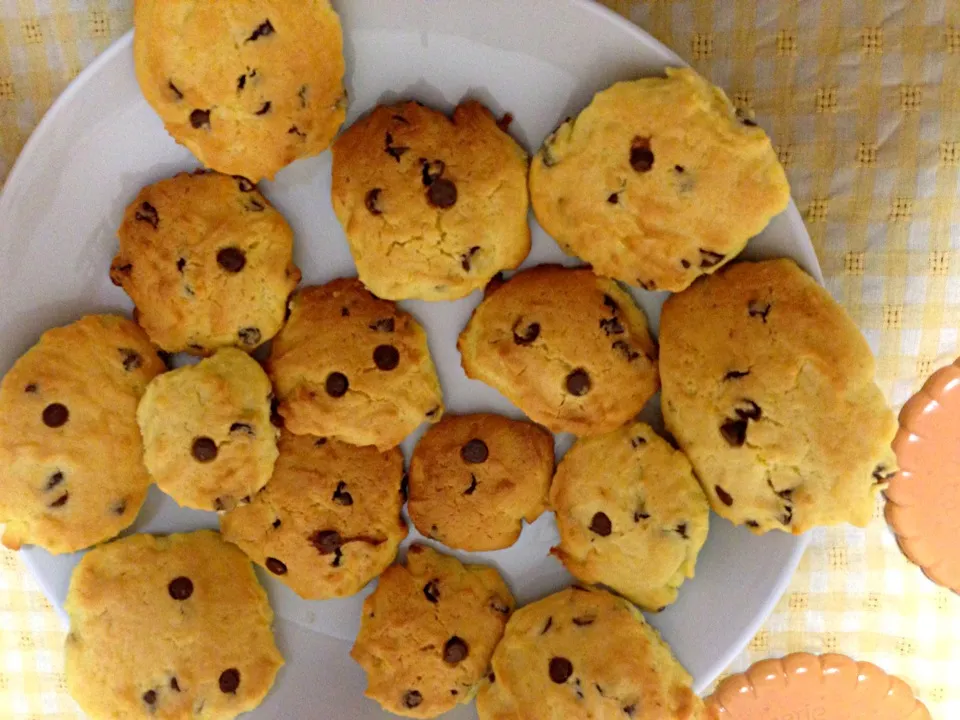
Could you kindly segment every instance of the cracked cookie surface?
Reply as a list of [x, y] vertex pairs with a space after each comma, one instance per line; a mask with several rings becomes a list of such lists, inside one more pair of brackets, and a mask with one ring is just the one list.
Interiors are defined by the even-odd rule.
[[530, 175], [531, 200], [538, 221], [566, 252], [582, 257], [598, 272], [650, 290], [682, 290], [703, 274], [712, 273], [734, 258], [789, 202], [790, 194], [786, 177], [766, 134], [750, 120], [740, 120], [724, 93], [689, 69], [666, 69], [666, 76], [619, 83], [597, 94], [590, 105], [575, 119], [566, 121], [546, 141], [533, 160]]
[[514, 607], [514, 600], [506, 584], [495, 569], [479, 565], [464, 565], [454, 557], [446, 556], [422, 545], [414, 545], [409, 548], [406, 565], [393, 565], [381, 576], [377, 589], [364, 601], [360, 633], [350, 654], [367, 673], [368, 686], [365, 694], [393, 714], [415, 718], [432, 718], [472, 700], [489, 667], [490, 658]]
[[714, 511], [736, 524], [745, 524], [757, 533], [777, 529], [798, 534], [817, 526], [844, 523], [865, 526], [872, 517], [876, 496], [897, 467], [891, 446], [898, 425], [874, 379], [875, 360], [864, 338], [841, 306], [790, 259], [736, 264], [668, 299], [663, 308], [660, 332], [663, 387], [662, 407], [666, 425], [690, 458]]
[[460, 336], [458, 344], [466, 374], [493, 386], [536, 422], [555, 432], [571, 432], [577, 435], [594, 435], [612, 431], [638, 414], [659, 386], [655, 345], [650, 336], [644, 314], [632, 297], [613, 280], [595, 275], [590, 269], [546, 265], [519, 272], [502, 285], [492, 285]]
[[300, 280], [300, 271], [292, 261], [293, 233], [287, 222], [248, 179], [200, 171], [180, 174], [143, 188], [127, 209], [118, 232], [121, 247], [110, 268], [111, 281], [123, 288], [137, 307], [135, 317], [156, 345], [168, 352], [186, 351], [196, 355], [208, 355], [220, 347], [235, 346], [250, 352], [275, 335], [284, 322], [287, 300]]
[[221, 516], [221, 530], [225, 539], [239, 546], [248, 556], [305, 599], [328, 599], [356, 594], [394, 560], [400, 543], [407, 536], [407, 526], [401, 516], [403, 465], [402, 453], [396, 448], [382, 454], [374, 447], [358, 447], [332, 440], [283, 432], [279, 445], [280, 453], [271, 482], [248, 503]]
[[282, 0], [235, 3], [213, 3], [195, 0], [138, 0], [135, 7], [134, 62], [140, 89], [176, 141], [188, 147], [204, 165], [225, 173], [242, 175], [255, 181], [272, 176], [294, 160], [320, 153], [329, 146], [346, 117], [346, 94], [343, 86], [344, 64], [340, 21], [327, 0], [292, 3]]
[[561, 460], [551, 488], [550, 501], [556, 514], [561, 543], [552, 551], [580, 581], [607, 586], [647, 610], [659, 611], [676, 600], [681, 582], [693, 576], [697, 556], [707, 537], [710, 509], [688, 459], [645, 424], [636, 422], [606, 435], [578, 440]]
[[154, 482], [181, 506], [204, 510], [228, 510], [258, 491], [270, 480], [277, 454], [277, 430], [271, 422], [271, 384], [258, 362], [242, 351], [234, 348], [225, 348], [199, 363], [169, 372], [151, 382], [139, 404], [137, 416], [144, 442], [144, 460]]
[[530, 250], [526, 153], [498, 124], [489, 111], [476, 101], [469, 101], [458, 106], [451, 117], [413, 102], [379, 107], [340, 136], [333, 147], [332, 204], [349, 241], [360, 279], [377, 295], [390, 299], [447, 300], [461, 298], [482, 287], [499, 271], [518, 267]]
[[143, 331], [129, 319], [111, 315], [91, 315], [71, 324], [44, 332], [38, 343], [19, 358], [0, 383], [0, 523], [6, 523], [2, 543], [13, 550], [30, 543], [54, 553], [73, 552], [111, 538], [134, 522], [152, 481], [144, 465], [142, 443], [136, 419], [137, 405], [150, 380], [167, 369]]
[[444, 412], [442, 394], [424, 331], [414, 318], [391, 302], [375, 297], [356, 278], [342, 278], [321, 286], [304, 288], [291, 299], [289, 321], [275, 339], [267, 368], [275, 388], [285, 426], [294, 433], [336, 438], [357, 445], [375, 445], [383, 450], [396, 446], [423, 421], [436, 422]]

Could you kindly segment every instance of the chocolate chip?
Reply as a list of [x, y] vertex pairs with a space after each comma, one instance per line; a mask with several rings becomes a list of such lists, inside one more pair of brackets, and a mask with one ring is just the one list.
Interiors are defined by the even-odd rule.
[[180, 601], [186, 600], [192, 596], [194, 589], [192, 581], [188, 577], [180, 576], [172, 580], [168, 585], [168, 592], [171, 598]]
[[341, 308], [341, 317], [349, 317], [350, 315], [350, 311], [348, 307], [345, 306]]
[[738, 420], [729, 419], [720, 426], [720, 432], [729, 445], [733, 447], [741, 447], [745, 442], [747, 427], [747, 421], [742, 419]]
[[395, 331], [395, 322], [394, 318], [384, 318], [376, 321], [368, 326], [371, 330], [378, 332], [385, 332], [390, 333]]
[[148, 705], [155, 705], [157, 698], [157, 693], [153, 690], [149, 690], [143, 694], [142, 698], [144, 702]]
[[168, 87], [175, 95], [177, 100], [182, 100], [184, 96], [182, 92], [178, 88], [172, 81], [168, 81]]
[[700, 267], [704, 269], [715, 267], [717, 265], [726, 257], [722, 254], [700, 248], [699, 251], [701, 258]]
[[757, 123], [751, 119], [749, 118], [743, 118], [742, 117], [741, 122], [744, 126], [751, 127], [756, 127]]
[[681, 265], [684, 269], [688, 269], [691, 267], [691, 263], [687, 260], [686, 259], [682, 259], [681, 261]]
[[636, 436], [630, 440], [632, 449], [637, 449], [643, 445], [647, 444], [646, 438], [640, 436]]
[[252, 192], [256, 189], [256, 185], [252, 181], [245, 177], [240, 175], [234, 175], [233, 177], [237, 182], [239, 190], [244, 193], [248, 193]]
[[342, 481], [339, 481], [333, 495], [333, 501], [343, 506], [353, 506], [353, 499], [351, 494], [346, 491], [346, 483]]
[[591, 390], [591, 382], [589, 374], [583, 368], [578, 368], [569, 373], [565, 381], [567, 392], [578, 397], [586, 395]]
[[325, 382], [325, 389], [328, 395], [334, 398], [339, 398], [345, 395], [349, 387], [349, 382], [346, 376], [339, 372], [333, 372], [328, 375]]
[[395, 159], [399, 164], [401, 156], [409, 150], [409, 148], [404, 146], [393, 146], [393, 138], [392, 134], [388, 132], [385, 136], [385, 152]]
[[515, 344], [521, 346], [527, 346], [532, 344], [539, 336], [541, 329], [540, 324], [535, 322], [531, 323], [518, 332], [523, 321], [521, 317], [514, 323], [513, 330], [513, 336]]
[[612, 193], [607, 197], [607, 202], [615, 205], [619, 203], [619, 193]]
[[475, 438], [470, 440], [461, 447], [460, 456], [465, 463], [472, 464], [482, 464], [488, 459], [489, 453], [488, 447], [484, 441], [480, 439]]
[[328, 441], [328, 439], [324, 437], [321, 437], [316, 439], [314, 443], [314, 447], [322, 447], [326, 445]]
[[455, 665], [466, 659], [469, 653], [469, 649], [468, 645], [464, 640], [457, 636], [453, 636], [445, 643], [443, 654], [444, 661], [449, 665]]
[[254, 113], [258, 116], [262, 116], [266, 114], [270, 111], [272, 104], [270, 101], [267, 101]]
[[230, 427], [229, 431], [231, 434], [238, 433], [250, 436], [256, 435], [252, 426], [246, 423], [233, 423]]
[[57, 508], [62, 507], [66, 504], [69, 498], [69, 492], [65, 493], [50, 504], [49, 507], [53, 508]]
[[751, 301], [748, 305], [748, 312], [750, 317], [761, 317], [764, 323], [766, 323], [772, 304], [759, 301]]
[[273, 522], [272, 524], [272, 528], [277, 529], [281, 526], [282, 522], [280, 518], [276, 518]]
[[115, 514], [119, 516], [124, 515], [127, 509], [127, 505], [126, 500], [120, 500], [111, 505], [111, 511]]
[[423, 588], [423, 592], [427, 600], [432, 603], [437, 603], [440, 596], [437, 579], [433, 579], [426, 584]]
[[885, 464], [879, 464], [873, 471], [872, 476], [876, 483], [879, 484], [886, 482], [893, 478], [897, 473], [897, 471], [888, 469]]
[[750, 400], [744, 400], [742, 406], [735, 408], [735, 412], [740, 419], [747, 420], [759, 420], [762, 415], [762, 410], [756, 403]]
[[514, 116], [510, 113], [505, 113], [496, 123], [498, 128], [503, 132], [506, 133], [514, 119]]
[[476, 490], [478, 483], [475, 475], [471, 474], [471, 483], [467, 490], [464, 491], [463, 495], [472, 495]]
[[373, 355], [373, 360], [378, 369], [382, 371], [392, 371], [399, 365], [400, 357], [399, 351], [392, 345], [380, 345], [375, 348]]
[[24, 391], [25, 393], [32, 394], [37, 392], [38, 387], [36, 383], [30, 383], [25, 386]]
[[784, 526], [788, 526], [791, 524], [793, 516], [793, 510], [792, 506], [787, 505], [785, 509], [783, 514], [780, 519], [780, 521]]
[[756, 521], [752, 520], [749, 520], [745, 522], [747, 526], [753, 528], [759, 528], [760, 524]]
[[541, 631], [540, 635], [544, 635], [549, 631], [552, 626], [553, 622], [553, 618], [550, 616]]
[[219, 678], [219, 687], [222, 693], [227, 694], [231, 694], [236, 693], [240, 683], [240, 672], [235, 668], [230, 668], [222, 672]]
[[246, 40], [246, 42], [250, 42], [255, 41], [262, 37], [266, 37], [270, 35], [274, 34], [275, 30], [269, 19], [267, 19], [257, 27]]
[[295, 135], [302, 139], [306, 139], [307, 134], [299, 130], [299, 128], [295, 125], [289, 128], [287, 132], [290, 134]]
[[179, 693], [181, 690], [178, 681], [176, 677], [172, 677], [170, 681], [170, 688], [174, 691]]
[[195, 109], [190, 114], [189, 119], [193, 129], [210, 128], [210, 118], [211, 110]]
[[549, 662], [549, 676], [554, 683], [561, 684], [565, 683], [572, 674], [573, 670], [572, 664], [568, 659], [561, 657], [553, 657]]
[[603, 300], [603, 305], [610, 309], [615, 313], [619, 312], [619, 304], [610, 296], [604, 293]]
[[208, 437], [198, 437], [193, 441], [192, 448], [192, 455], [198, 462], [205, 463], [213, 461], [217, 457], [218, 449], [214, 440]]
[[48, 491], [54, 488], [63, 482], [64, 476], [61, 471], [57, 471], [50, 475], [49, 477], [44, 490]]
[[573, 618], [572, 622], [579, 627], [589, 626], [594, 623], [596, 618], [591, 616], [584, 616], [582, 617], [577, 617]]
[[272, 557], [268, 557], [265, 562], [267, 569], [272, 573], [276, 575], [285, 575], [287, 572], [287, 566], [283, 562], [276, 558]]
[[243, 328], [238, 331], [238, 336], [241, 342], [248, 347], [252, 347], [258, 345], [261, 340], [261, 333], [259, 329], [254, 327], [250, 327], [246, 328]]
[[687, 524], [683, 523], [678, 525], [675, 529], [678, 534], [684, 539], [689, 539], [687, 532]]
[[239, 76], [237, 83], [237, 88], [238, 92], [243, 90], [245, 88], [247, 77], [245, 73]]
[[376, 216], [382, 214], [382, 210], [380, 208], [378, 203], [382, 190], [379, 188], [373, 188], [366, 193], [365, 200], [365, 207], [371, 214]]
[[156, 208], [148, 202], [142, 202], [140, 206], [135, 213], [135, 220], [148, 223], [156, 230], [158, 228], [159, 220], [158, 212]]
[[440, 160], [428, 161], [425, 159], [421, 159], [422, 165], [422, 182], [424, 186], [429, 187], [438, 179], [442, 176], [445, 171], [445, 163]]
[[120, 348], [119, 351], [121, 355], [124, 369], [129, 372], [130, 371], [140, 368], [142, 364], [142, 356], [137, 352], [131, 349]]
[[606, 537], [610, 535], [612, 531], [612, 524], [610, 519], [604, 512], [598, 512], [593, 515], [589, 528], [592, 532], [602, 537]]
[[239, 273], [244, 267], [246, 263], [245, 253], [240, 249], [233, 247], [228, 247], [220, 250], [217, 255], [217, 261], [221, 268], [232, 273]]
[[406, 708], [411, 709], [418, 707], [422, 702], [423, 698], [420, 692], [416, 690], [408, 690], [403, 697], [403, 703]]
[[628, 362], [633, 362], [640, 357], [640, 353], [631, 348], [626, 341], [618, 340], [613, 342], [611, 348], [619, 352]]
[[715, 485], [715, 492], [718, 497], [724, 505], [728, 506], [728, 507], [733, 505], [733, 500], [732, 496], [719, 485]]
[[458, 196], [457, 187], [453, 182], [445, 178], [439, 178], [430, 186], [427, 192], [428, 200], [431, 205], [440, 209], [447, 209], [456, 204]]
[[178, 260], [176, 265], [178, 272], [182, 274], [186, 264], [186, 259], [181, 257]]
[[602, 329], [607, 336], [623, 334], [625, 330], [620, 320], [616, 317], [601, 319], [599, 323], [600, 328]]
[[461, 255], [461, 266], [464, 271], [471, 271], [471, 262], [474, 255], [480, 250], [480, 246], [472, 246], [468, 252]]
[[650, 171], [654, 163], [654, 155], [650, 148], [650, 137], [634, 137], [630, 151], [630, 163], [633, 169], [639, 173], [644, 173]]
[[648, 513], [640, 511], [635, 511], [633, 518], [634, 518], [634, 522], [638, 522], [641, 520], [649, 519], [651, 517]]
[[732, 370], [727, 372], [724, 376], [724, 380], [726, 381], [743, 378], [751, 374], [749, 370], [743, 371]]
[[321, 555], [333, 554], [343, 543], [343, 539], [337, 531], [333, 530], [324, 530], [316, 532], [310, 536], [310, 541]]
[[42, 413], [42, 419], [45, 425], [51, 428], [58, 428], [64, 425], [69, 420], [69, 410], [63, 405], [59, 403], [53, 403], [46, 406]]

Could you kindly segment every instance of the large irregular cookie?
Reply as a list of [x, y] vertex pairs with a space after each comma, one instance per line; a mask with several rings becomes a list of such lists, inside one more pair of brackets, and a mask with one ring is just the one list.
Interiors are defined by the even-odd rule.
[[447, 300], [461, 298], [482, 287], [500, 270], [517, 268], [530, 251], [530, 232], [528, 223], [527, 154], [500, 126], [487, 109], [476, 101], [460, 104], [451, 118], [416, 103], [379, 107], [344, 133], [333, 146], [332, 204], [348, 238], [361, 280], [379, 296], [391, 299]]
[[137, 416], [144, 442], [144, 461], [154, 481], [181, 506], [205, 510], [226, 510], [259, 491], [270, 479], [277, 456], [277, 430], [271, 422], [271, 384], [260, 365], [240, 349], [224, 348], [212, 357], [162, 375], [151, 382], [139, 405]]
[[666, 424], [691, 460], [714, 511], [737, 524], [745, 524], [758, 533], [774, 529], [800, 533], [816, 526], [847, 522], [864, 527], [871, 519], [877, 496], [896, 464], [890, 445], [898, 426], [874, 380], [875, 362], [868, 345], [850, 318], [828, 293], [789, 259], [737, 264], [669, 299], [664, 306], [660, 331], [663, 384], [662, 406]]
[[66, 682], [71, 695], [92, 719], [198, 718], [228, 720], [261, 704], [283, 662], [271, 630], [273, 612], [246, 556], [209, 530], [164, 537], [138, 534], [99, 547], [86, 554], [73, 572], [65, 606], [72, 622], [65, 649]]
[[205, 356], [220, 347], [236, 345], [250, 352], [275, 335], [284, 322], [287, 300], [301, 278], [292, 258], [293, 232], [284, 218], [247, 179], [202, 171], [180, 174], [144, 188], [127, 209], [119, 233], [120, 249], [110, 268], [111, 280], [125, 290], [137, 307], [137, 320], [155, 343], [168, 352], [187, 351]]
[[143, 451], [136, 419], [137, 404], [151, 379], [166, 368], [142, 330], [129, 320], [117, 316], [93, 315], [67, 326], [50, 330], [7, 372], [0, 387], [0, 523], [6, 523], [2, 544], [15, 550], [25, 543], [38, 545], [53, 553], [73, 552], [111, 538], [134, 522], [151, 481], [143, 462]]
[[480, 683], [487, 674], [490, 660], [514, 606], [514, 600], [508, 588], [495, 569], [477, 565], [463, 565], [458, 560], [420, 545], [412, 545], [408, 552], [406, 567], [395, 564], [383, 574], [375, 591], [364, 603], [360, 632], [350, 655], [366, 670], [368, 681], [366, 694], [388, 711], [405, 717], [432, 718], [472, 700]]
[[617, 84], [599, 94], [575, 120], [568, 120], [547, 140], [531, 165], [530, 182], [532, 205], [539, 221], [567, 252], [582, 257], [601, 273], [653, 290], [682, 290], [703, 274], [711, 273], [737, 255], [790, 201], [789, 185], [767, 135], [751, 121], [738, 119], [726, 95], [689, 69], [667, 69], [665, 78], [650, 78]]
[[279, 398], [278, 410], [288, 429], [295, 433], [337, 438], [356, 445], [375, 445], [383, 450], [396, 446], [423, 421], [436, 422], [443, 414], [442, 394], [423, 328], [414, 318], [391, 302], [374, 297], [356, 278], [341, 278], [325, 285], [303, 289], [292, 298], [289, 322], [275, 339], [267, 368]]
[[256, 180], [273, 175], [295, 159], [316, 155], [327, 148], [346, 117], [346, 96], [343, 86], [344, 64], [340, 21], [327, 0], [291, 3], [286, 0], [257, 0], [245, 2], [208, 2], [204, 0], [137, 0], [135, 8], [134, 58], [138, 82], [145, 96], [176, 141], [188, 147], [206, 166], [228, 173], [242, 175]]
[[691, 677], [673, 657], [669, 648], [629, 602], [602, 590], [591, 591], [574, 586], [518, 610], [509, 621], [503, 639], [493, 655], [491, 681], [480, 690], [477, 706], [480, 720], [701, 720], [706, 717], [701, 700], [690, 690]]
[[326, 599], [356, 594], [395, 559], [399, 545], [407, 534], [407, 526], [401, 516], [402, 505], [403, 456], [398, 448], [382, 453], [373, 447], [357, 447], [336, 441], [284, 432], [279, 442], [280, 453], [271, 482], [247, 504], [221, 516], [221, 529], [225, 537], [305, 599]]
[[491, 414], [461, 416], [448, 416], [427, 431], [416, 446], [410, 461], [408, 511], [411, 519], [420, 532], [451, 547], [471, 551], [495, 550], [510, 547], [520, 536], [523, 520], [534, 522], [546, 508], [546, 503], [554, 468], [554, 440], [549, 432], [533, 424]]
[[659, 610], [675, 601], [684, 578], [693, 577], [697, 556], [707, 537], [710, 507], [686, 457], [657, 435], [647, 424], [636, 422], [606, 435], [576, 441], [560, 463], [550, 491], [551, 507], [555, 509], [561, 544], [553, 550], [571, 573], [584, 582], [604, 584], [647, 610]]
[[463, 367], [469, 377], [483, 381], [498, 390], [534, 420], [553, 431], [589, 435], [612, 431], [634, 417], [659, 387], [655, 345], [648, 332], [646, 318], [630, 296], [615, 281], [598, 276], [586, 268], [570, 269], [557, 266], [541, 266], [518, 273], [504, 284], [492, 289], [477, 308], [458, 341]]

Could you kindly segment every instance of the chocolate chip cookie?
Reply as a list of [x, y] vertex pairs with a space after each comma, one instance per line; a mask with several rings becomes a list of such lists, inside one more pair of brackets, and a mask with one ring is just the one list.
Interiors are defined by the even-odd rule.
[[791, 260], [783, 259], [737, 264], [669, 299], [664, 306], [660, 331], [663, 384], [662, 406], [666, 424], [691, 460], [714, 511], [736, 524], [745, 524], [758, 534], [775, 529], [798, 534], [817, 526], [847, 522], [864, 527], [871, 519], [877, 494], [896, 467], [891, 444], [897, 429], [896, 420], [874, 380], [875, 361], [865, 340], [841, 306]]
[[71, 553], [111, 538], [134, 522], [151, 481], [143, 462], [143, 451], [136, 419], [137, 404], [152, 378], [166, 369], [144, 332], [128, 319], [110, 315], [90, 315], [72, 324], [46, 331], [35, 346], [17, 361], [0, 383], [0, 523], [6, 523], [2, 543], [15, 550], [23, 544], [35, 544], [53, 553]]
[[82, 558], [73, 573], [65, 605], [71, 621], [65, 649], [66, 685], [71, 695], [90, 718], [205, 718], [227, 720], [258, 706], [269, 691], [283, 662], [271, 631], [273, 612], [246, 556], [210, 530], [162, 537], [138, 534], [95, 548]]
[[447, 416], [424, 434], [413, 452], [410, 463], [408, 512], [413, 523], [421, 533], [454, 548], [471, 551], [495, 550], [509, 547], [520, 537], [522, 521], [533, 522], [544, 512], [554, 468], [554, 440], [550, 433], [536, 425], [490, 414]]
[[139, 405], [137, 416], [144, 442], [146, 466], [156, 484], [182, 506], [204, 510], [227, 510], [259, 491], [270, 479], [277, 456], [277, 429], [271, 422], [271, 383], [257, 361], [239, 349], [225, 348], [198, 364], [181, 368], [158, 377], [149, 385]]
[[659, 387], [655, 344], [650, 336], [643, 312], [615, 281], [596, 275], [588, 269], [541, 266], [518, 273], [500, 287], [491, 287], [458, 340], [463, 367], [469, 377], [483, 381], [503, 394], [535, 421], [555, 432], [571, 432], [578, 435], [594, 435], [612, 431], [634, 417]]
[[382, 450], [394, 447], [423, 422], [439, 421], [444, 409], [440, 386], [423, 329], [414, 318], [391, 302], [376, 298], [355, 278], [341, 278], [325, 285], [303, 289], [291, 300], [289, 322], [275, 339], [267, 368], [277, 393], [280, 413], [288, 429], [294, 433], [336, 438], [355, 445], [375, 445]]
[[306, 599], [326, 599], [356, 594], [394, 560], [400, 543], [407, 535], [407, 526], [401, 517], [403, 457], [399, 449], [382, 452], [373, 447], [356, 447], [338, 441], [284, 432], [279, 442], [280, 451], [272, 481], [247, 504], [221, 516], [221, 529], [225, 539], [239, 546], [253, 560]]
[[629, 602], [604, 591], [572, 587], [519, 609], [511, 619], [491, 661], [493, 671], [479, 693], [477, 705], [480, 720], [526, 720], [530, 718], [562, 718], [566, 720], [610, 719], [639, 720], [707, 720], [702, 701], [690, 690], [691, 677], [673, 657], [669, 648]]
[[526, 152], [501, 128], [488, 110], [479, 103], [471, 100], [457, 107], [452, 118], [414, 102], [379, 107], [340, 136], [333, 146], [332, 204], [348, 238], [361, 281], [379, 296], [391, 299], [447, 300], [461, 298], [482, 287], [500, 270], [516, 268], [530, 252]]
[[344, 64], [340, 20], [326, 0], [299, 3], [277, 0], [237, 3], [199, 2], [195, 0], [137, 0], [134, 15], [134, 62], [140, 89], [176, 141], [188, 147], [204, 165], [220, 171], [256, 179], [269, 178], [292, 161], [320, 153], [328, 147], [346, 117], [346, 94], [343, 86]]
[[153, 341], [165, 351], [209, 355], [218, 348], [233, 345], [250, 352], [274, 336], [284, 322], [287, 301], [300, 279], [300, 271], [292, 262], [293, 232], [286, 221], [248, 179], [201, 171], [180, 174], [144, 188], [126, 210], [119, 232], [120, 249], [110, 268], [111, 281], [123, 288], [138, 308], [135, 317]]
[[408, 552], [406, 566], [393, 565], [381, 576], [377, 589], [364, 601], [360, 632], [350, 655], [366, 670], [368, 681], [366, 695], [394, 714], [415, 718], [433, 718], [473, 699], [479, 684], [487, 673], [491, 656], [514, 606], [514, 598], [496, 570], [478, 565], [463, 565], [458, 560], [421, 545], [412, 545]]
[[580, 256], [600, 273], [652, 290], [682, 290], [701, 275], [713, 273], [736, 256], [790, 201], [789, 183], [766, 134], [753, 121], [738, 118], [725, 94], [690, 69], [666, 69], [666, 76], [619, 83], [599, 93], [577, 118], [565, 122], [545, 142], [530, 167], [531, 200], [538, 221], [566, 252]]
[[579, 580], [607, 586], [647, 610], [658, 611], [675, 601], [682, 581], [693, 576], [697, 556], [707, 537], [710, 507], [686, 457], [653, 432], [647, 424], [635, 422], [606, 435], [578, 440], [560, 462], [550, 493], [551, 507], [555, 510], [561, 543], [552, 551]]

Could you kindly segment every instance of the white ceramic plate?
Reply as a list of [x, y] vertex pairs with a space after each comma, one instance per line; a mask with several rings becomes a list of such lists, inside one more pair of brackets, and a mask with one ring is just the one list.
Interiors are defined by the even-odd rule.
[[[49, 327], [73, 321], [84, 313], [131, 310], [127, 297], [108, 280], [108, 267], [117, 247], [115, 233], [125, 208], [142, 186], [197, 165], [191, 155], [173, 142], [143, 98], [134, 79], [130, 34], [98, 58], [56, 102], [26, 146], [0, 198], [0, 371], [4, 371]], [[495, 111], [513, 113], [512, 133], [532, 152], [561, 119], [582, 109], [594, 93], [616, 81], [660, 72], [665, 66], [682, 64], [678, 57], [633, 25], [585, 0], [341, 0], [351, 108], [348, 124], [379, 102], [411, 97], [448, 110], [466, 95], [479, 98]], [[701, 692], [745, 645], [784, 590], [805, 546], [805, 539], [773, 532], [760, 539], [715, 517], [693, 581], [686, 583], [675, 606], [651, 619], [692, 674]], [[347, 655], [358, 626], [362, 597], [326, 602], [304, 602], [271, 578], [261, 574], [278, 614], [277, 633], [288, 663], [256, 718], [380, 718], [381, 710], [363, 697], [364, 675]], [[329, 202], [330, 154], [287, 167], [263, 191], [291, 222], [297, 234], [296, 257], [307, 285], [354, 274], [354, 266]], [[403, 303], [425, 324], [451, 413], [485, 410], [520, 415], [500, 394], [464, 376], [454, 341], [479, 298], [479, 293], [456, 303]], [[553, 517], [548, 514], [526, 529], [514, 548], [471, 557], [499, 567], [522, 603], [568, 585], [571, 577], [546, 553], [557, 537]], [[816, 256], [793, 204], [746, 250], [749, 257], [790, 256], [819, 279]], [[215, 514], [181, 510], [154, 487], [134, 529], [145, 532], [168, 532], [218, 526]], [[49, 598], [61, 609], [76, 556], [55, 557], [30, 547], [22, 553]], [[525, 265], [553, 262], [574, 263], [535, 225], [533, 250]], [[656, 331], [664, 294], [636, 292]], [[469, 706], [449, 714], [452, 719], [476, 717]], [[658, 422], [658, 410], [652, 402], [647, 419]], [[569, 445], [569, 438], [557, 439], [560, 453]], [[409, 456], [413, 437], [403, 445]]]

